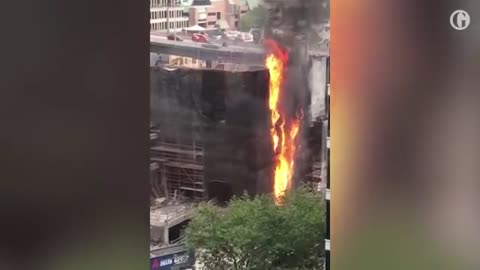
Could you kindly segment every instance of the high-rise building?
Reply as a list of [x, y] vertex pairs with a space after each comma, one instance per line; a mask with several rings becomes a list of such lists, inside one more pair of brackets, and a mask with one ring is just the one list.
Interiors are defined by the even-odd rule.
[[171, 32], [178, 32], [185, 28], [189, 27], [189, 19], [188, 14], [184, 14], [184, 8], [181, 4], [181, 0], [150, 0], [150, 31]]

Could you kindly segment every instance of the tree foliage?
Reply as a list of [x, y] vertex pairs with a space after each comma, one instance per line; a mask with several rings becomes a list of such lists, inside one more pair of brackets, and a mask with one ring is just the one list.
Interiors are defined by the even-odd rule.
[[289, 192], [285, 197], [281, 206], [277, 206], [269, 195], [258, 196], [252, 199], [247, 196], [232, 199], [226, 209], [206, 203], [201, 205], [187, 229], [187, 245], [197, 250], [197, 258], [207, 269], [216, 270], [252, 270], [321, 269], [321, 259], [323, 254], [325, 213], [324, 200], [320, 194], [301, 189], [297, 191]]
[[253, 28], [262, 28], [266, 25], [268, 18], [268, 11], [265, 7], [261, 6], [257, 6], [248, 12], [240, 18], [240, 22], [239, 27], [241, 31], [248, 31]]

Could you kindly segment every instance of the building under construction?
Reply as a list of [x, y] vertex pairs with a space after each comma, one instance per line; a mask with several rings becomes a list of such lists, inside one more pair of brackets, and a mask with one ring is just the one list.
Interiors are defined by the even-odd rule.
[[[273, 151], [271, 144], [268, 99], [269, 76], [267, 70], [259, 69], [255, 71], [239, 72], [151, 67], [151, 148], [151, 170], [152, 200], [159, 198], [195, 201], [214, 199], [221, 203], [229, 200], [232, 195], [267, 193], [272, 191], [272, 173]], [[298, 76], [293, 75], [290, 89], [294, 89], [300, 95], [292, 95], [298, 104], [302, 102], [305, 114], [301, 123], [300, 142], [301, 147], [297, 155], [294, 183], [311, 183], [321, 188], [325, 181], [326, 112], [326, 101], [328, 62], [326, 57], [310, 56], [298, 71]]]

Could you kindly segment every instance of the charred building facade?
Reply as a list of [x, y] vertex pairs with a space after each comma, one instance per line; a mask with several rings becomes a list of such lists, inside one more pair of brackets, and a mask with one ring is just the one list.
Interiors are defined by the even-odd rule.
[[272, 152], [269, 133], [269, 124], [267, 116], [268, 72], [264, 70], [237, 73], [211, 70], [178, 69], [172, 70], [156, 67], [151, 69], [151, 113], [152, 133], [151, 158], [158, 169], [153, 172], [156, 192], [165, 196], [177, 196], [182, 195], [198, 200], [215, 198], [221, 201], [228, 200], [233, 194], [240, 195], [245, 191], [251, 194], [269, 192], [271, 188], [270, 178]]

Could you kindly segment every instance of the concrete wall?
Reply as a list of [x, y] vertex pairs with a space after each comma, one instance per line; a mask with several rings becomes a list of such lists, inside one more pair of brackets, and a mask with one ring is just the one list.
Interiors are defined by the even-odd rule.
[[326, 90], [326, 78], [327, 74], [326, 57], [312, 57], [312, 63], [311, 68], [309, 72], [309, 86], [311, 93], [311, 117], [312, 121], [318, 121], [326, 116], [326, 106], [325, 102]]

